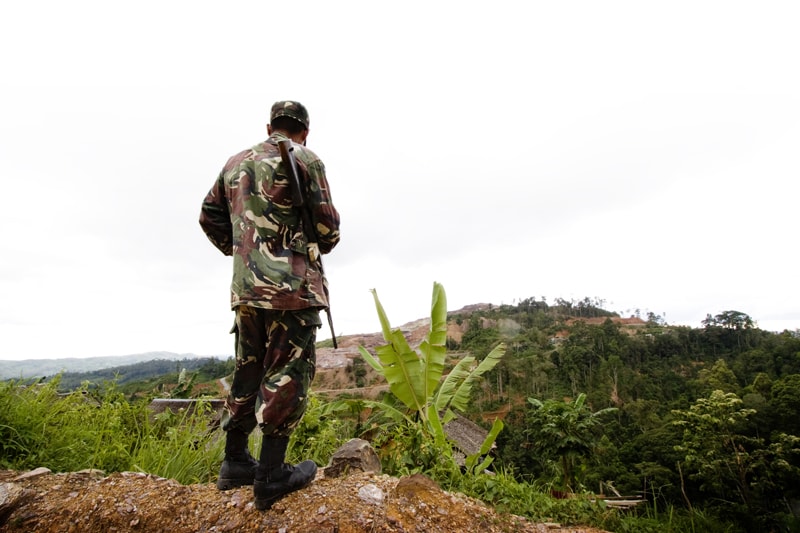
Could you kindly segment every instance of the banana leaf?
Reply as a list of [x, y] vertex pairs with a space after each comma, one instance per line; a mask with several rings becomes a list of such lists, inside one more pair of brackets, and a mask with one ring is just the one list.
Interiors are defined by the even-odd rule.
[[473, 385], [486, 373], [495, 367], [500, 361], [505, 354], [506, 348], [504, 342], [497, 345], [460, 384], [455, 391], [452, 398], [449, 403], [452, 408], [465, 411], [469, 403]]

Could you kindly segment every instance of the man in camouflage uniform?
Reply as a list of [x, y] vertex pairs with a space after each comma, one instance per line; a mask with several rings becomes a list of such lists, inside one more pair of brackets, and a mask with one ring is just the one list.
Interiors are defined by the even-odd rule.
[[[224, 254], [233, 256], [233, 276], [231, 288], [231, 304], [235, 314], [236, 367], [222, 422], [226, 437], [225, 455], [217, 485], [220, 491], [253, 483], [256, 507], [263, 510], [286, 494], [306, 486], [314, 479], [317, 467], [311, 460], [295, 465], [285, 464], [285, 455], [290, 435], [303, 416], [307, 403], [308, 390], [315, 373], [315, 348], [316, 330], [321, 324], [319, 312], [328, 306], [326, 281], [315, 253], [310, 253], [310, 243], [302, 226], [300, 208], [293, 205], [291, 191], [277, 142], [291, 138], [305, 196], [305, 208], [309, 212], [320, 253], [327, 253], [339, 242], [339, 214], [333, 206], [323, 163], [305, 144], [309, 129], [309, 119], [306, 107], [295, 101], [279, 101], [272, 106], [268, 127], [268, 139], [229, 158], [203, 203], [199, 222], [211, 242]], [[248, 453], [248, 436], [258, 423], [264, 435], [258, 463]]]

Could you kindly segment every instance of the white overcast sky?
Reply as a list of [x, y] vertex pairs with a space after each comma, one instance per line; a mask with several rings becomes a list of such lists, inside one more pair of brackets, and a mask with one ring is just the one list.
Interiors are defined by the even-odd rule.
[[337, 334], [370, 333], [380, 329], [369, 288], [376, 288], [393, 326], [428, 315], [433, 281], [443, 283], [451, 310], [475, 303], [511, 304], [522, 298], [603, 299], [610, 311], [659, 313], [669, 323], [699, 327], [704, 316], [734, 309], [747, 313], [765, 330], [800, 329], [800, 290], [797, 279], [800, 118], [800, 6], [797, 2], [495, 1], [310, 2], [58, 1], [5, 2], [0, 9], [0, 157], [3, 189], [0, 213], [0, 359], [80, 357], [160, 351], [214, 355], [231, 355], [230, 261], [209, 244], [197, 222], [201, 202], [227, 157], [264, 139], [270, 104], [279, 99], [300, 99], [312, 114], [309, 144], [325, 161], [335, 204], [342, 215], [342, 242], [325, 260]]

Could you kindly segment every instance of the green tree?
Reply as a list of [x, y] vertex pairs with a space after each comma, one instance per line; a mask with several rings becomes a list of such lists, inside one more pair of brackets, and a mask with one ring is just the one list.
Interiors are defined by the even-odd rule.
[[535, 398], [528, 398], [531, 408], [527, 417], [527, 432], [533, 452], [543, 458], [557, 460], [560, 466], [562, 486], [569, 491], [577, 489], [576, 476], [576, 464], [579, 459], [590, 457], [595, 451], [602, 436], [602, 417], [608, 413], [615, 412], [617, 408], [607, 408], [593, 413], [586, 403], [586, 395], [582, 392], [573, 402], [566, 402], [551, 400], [542, 401]]
[[729, 499], [733, 496], [744, 505], [750, 505], [750, 484], [754, 460], [749, 451], [757, 440], [743, 434], [747, 420], [756, 410], [742, 408], [742, 401], [736, 394], [715, 390], [706, 398], [700, 398], [687, 410], [673, 410], [676, 419], [673, 424], [682, 429], [682, 442], [676, 449], [684, 455], [684, 462], [692, 478], [699, 480], [701, 490]]
[[712, 317], [709, 313], [702, 322], [705, 328], [706, 332], [713, 336], [716, 342], [721, 344], [726, 348], [740, 351], [744, 348], [750, 346], [755, 336], [756, 324], [750, 316], [742, 312], [731, 310], [722, 312]]
[[731, 310], [722, 312], [712, 317], [709, 313], [701, 323], [705, 326], [718, 326], [730, 329], [738, 330], [751, 329], [755, 327], [755, 323], [749, 315], [738, 311]]
[[558, 349], [558, 368], [560, 373], [569, 383], [572, 394], [577, 395], [580, 389], [590, 389], [594, 370], [599, 365], [600, 357], [595, 348], [596, 340], [593, 336], [593, 330], [583, 321], [579, 321], [569, 328], [569, 336]]
[[770, 441], [747, 434], [755, 410], [744, 407], [744, 402], [734, 394], [716, 390], [707, 398], [700, 398], [686, 411], [674, 411], [676, 418], [675, 424], [683, 429], [682, 442], [676, 448], [684, 457], [683, 461], [691, 478], [700, 483], [699, 489], [711, 497], [706, 501], [732, 517], [748, 531], [794, 531], [797, 527], [796, 517], [790, 516], [788, 502], [797, 496], [800, 477], [800, 437], [776, 432], [770, 436]]
[[738, 393], [741, 388], [738, 383], [736, 376], [723, 359], [718, 359], [710, 369], [704, 369], [700, 371], [698, 380], [705, 391], [719, 390], [730, 393]]
[[800, 412], [800, 374], [793, 374], [776, 381], [771, 388], [771, 396], [769, 404], [774, 422], [773, 427], [787, 433], [800, 436], [800, 420], [798, 416]]
[[620, 405], [622, 402], [620, 395], [620, 390], [621, 380], [628, 372], [623, 363], [620, 357], [616, 355], [612, 355], [602, 363], [601, 370], [606, 377], [610, 388], [609, 395], [609, 401], [615, 405]]

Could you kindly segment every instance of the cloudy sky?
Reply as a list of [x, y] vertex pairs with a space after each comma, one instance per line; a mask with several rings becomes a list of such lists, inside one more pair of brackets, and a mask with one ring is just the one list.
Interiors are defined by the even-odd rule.
[[0, 218], [0, 359], [80, 357], [162, 351], [208, 355], [231, 355], [230, 261], [211, 246], [197, 224], [200, 204], [227, 157], [264, 139], [270, 104], [279, 99], [300, 99], [311, 111], [310, 145], [326, 163], [334, 201], [342, 216], [342, 243], [325, 258], [337, 334], [369, 333], [380, 329], [369, 289], [376, 288], [394, 326], [428, 315], [433, 281], [443, 283], [451, 310], [475, 303], [511, 304], [522, 298], [602, 299], [609, 310], [654, 312], [670, 323], [698, 327], [707, 314], [739, 309], [767, 330], [800, 329], [797, 261], [800, 124], [800, 9], [795, 2], [492, 1], [314, 2], [14, 1], [0, 8], [0, 158], [4, 193]]

